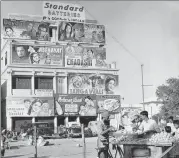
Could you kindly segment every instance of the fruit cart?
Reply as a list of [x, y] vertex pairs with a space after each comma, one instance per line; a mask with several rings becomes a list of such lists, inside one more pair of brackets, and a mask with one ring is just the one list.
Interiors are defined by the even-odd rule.
[[124, 152], [123, 158], [163, 158], [168, 158], [168, 154], [167, 152], [164, 156], [163, 153], [168, 150], [166, 149], [171, 149], [173, 148], [172, 143], [166, 144], [155, 144], [144, 141], [140, 140], [134, 140], [136, 141], [128, 142], [124, 142], [118, 143], [113, 142], [113, 145], [120, 146], [118, 145], [123, 145], [123, 154]]
[[[113, 145], [117, 147], [121, 147], [122, 144], [123, 148], [123, 158], [169, 158], [169, 152], [178, 144], [171, 142], [173, 141], [172, 139], [164, 135], [156, 134], [152, 136], [154, 137], [148, 138], [139, 138], [134, 135], [126, 134], [119, 138], [119, 137], [112, 142]], [[163, 139], [164, 137], [165, 136], [165, 140]], [[162, 139], [159, 138], [161, 137]]]

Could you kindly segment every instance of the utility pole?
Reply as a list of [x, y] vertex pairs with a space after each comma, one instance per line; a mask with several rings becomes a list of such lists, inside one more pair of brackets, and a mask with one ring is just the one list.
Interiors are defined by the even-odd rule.
[[142, 92], [143, 106], [143, 110], [145, 110], [144, 99], [145, 95], [144, 94], [144, 86], [154, 86], [152, 85], [144, 85], [143, 72], [143, 67], [144, 65], [142, 63], [141, 67], [142, 81]]
[[145, 110], [144, 99], [144, 90], [143, 77], [143, 63], [141, 66], [142, 81], [142, 93], [143, 105], [143, 110]]

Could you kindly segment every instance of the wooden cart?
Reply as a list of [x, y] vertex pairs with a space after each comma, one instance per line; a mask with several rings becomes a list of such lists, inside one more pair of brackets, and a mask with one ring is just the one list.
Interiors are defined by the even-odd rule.
[[113, 142], [113, 146], [114, 145], [118, 146], [123, 145], [123, 158], [169, 158], [169, 151], [176, 145], [174, 145], [171, 143], [159, 144], [155, 144], [155, 145], [146, 141], [144, 142], [140, 142], [140, 143], [136, 141], [137, 142], [131, 142], [117, 143]]

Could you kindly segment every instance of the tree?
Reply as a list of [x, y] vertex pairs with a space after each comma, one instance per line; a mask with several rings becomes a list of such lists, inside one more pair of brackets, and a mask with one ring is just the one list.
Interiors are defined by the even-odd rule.
[[159, 100], [163, 102], [163, 106], [162, 106], [159, 114], [160, 116], [164, 116], [169, 117], [167, 116], [172, 116], [176, 117], [176, 115], [179, 115], [179, 78], [171, 78], [167, 80], [165, 86], [164, 84], [158, 87], [156, 91], [156, 96], [157, 94], [158, 100]]

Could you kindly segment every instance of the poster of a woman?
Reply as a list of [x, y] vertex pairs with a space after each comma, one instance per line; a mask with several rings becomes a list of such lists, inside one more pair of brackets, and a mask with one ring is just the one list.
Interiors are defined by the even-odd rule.
[[72, 25], [70, 23], [66, 23], [65, 26], [64, 30], [61, 28], [63, 25], [64, 28], [64, 24], [62, 24], [59, 26], [60, 28], [58, 29], [62, 31], [59, 31], [59, 41], [72, 41], [73, 39], [73, 34]]
[[38, 116], [38, 114], [41, 109], [41, 107], [43, 103], [40, 99], [36, 99], [33, 101], [32, 102], [30, 106], [28, 111], [28, 115], [34, 116]]
[[116, 85], [116, 79], [110, 76], [108, 76], [105, 81], [105, 88], [106, 94], [114, 94], [114, 89]]
[[80, 108], [79, 114], [82, 116], [95, 116], [97, 111], [95, 102], [94, 101], [91, 96], [86, 96], [84, 99], [84, 106], [83, 104]]

